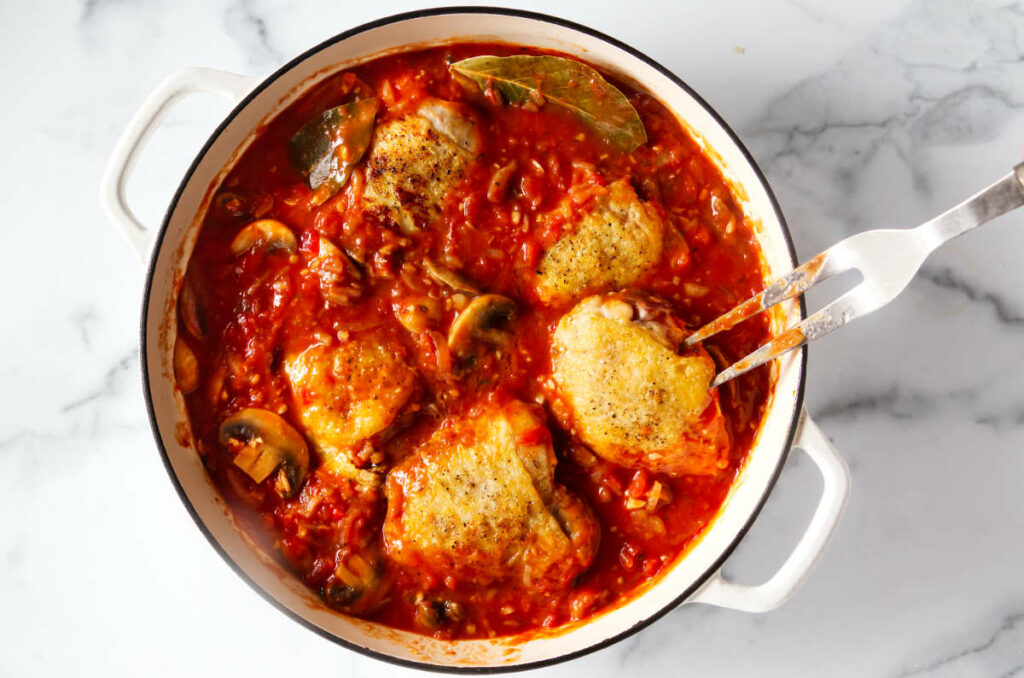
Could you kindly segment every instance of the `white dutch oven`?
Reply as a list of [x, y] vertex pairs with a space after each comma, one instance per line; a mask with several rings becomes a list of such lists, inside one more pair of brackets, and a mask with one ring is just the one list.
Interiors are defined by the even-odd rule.
[[[194, 68], [174, 73], [147, 99], [120, 139], [104, 177], [101, 196], [109, 215], [149, 264], [141, 327], [142, 371], [150, 419], [163, 460], [185, 506], [215, 549], [257, 592], [296, 621], [342, 646], [397, 663], [441, 670], [492, 671], [534, 667], [572, 658], [608, 645], [648, 625], [679, 604], [698, 602], [752, 612], [768, 611], [784, 602], [807, 576], [834, 531], [848, 495], [849, 478], [845, 464], [802, 407], [806, 351], [793, 352], [772, 365], [775, 392], [748, 461], [719, 515], [690, 552], [640, 595], [582, 623], [531, 638], [442, 642], [331, 612], [301, 582], [256, 548], [237, 526], [190, 445], [184, 404], [172, 380], [173, 316], [180, 284], [212, 191], [259, 127], [319, 79], [384, 53], [456, 41], [507, 42], [557, 50], [581, 57], [656, 96], [678, 115], [718, 161], [724, 174], [737, 186], [745, 212], [755, 222], [771, 279], [794, 268], [795, 254], [780, 211], [763, 176], [734, 133], [706, 103], [674, 75], [638, 51], [583, 26], [541, 15], [501, 9], [451, 8], [402, 14], [349, 30], [302, 54], [262, 82], [223, 72]], [[197, 92], [220, 92], [239, 102], [203, 147], [183, 179], [158, 231], [145, 229], [125, 203], [125, 186], [139, 153], [168, 110], [182, 97]], [[754, 520], [772, 488], [792, 446], [806, 451], [824, 477], [822, 496], [807, 529], [782, 567], [764, 584], [749, 587], [723, 579], [719, 569]], [[773, 332], [803, 316], [803, 308], [791, 302], [775, 315]]]

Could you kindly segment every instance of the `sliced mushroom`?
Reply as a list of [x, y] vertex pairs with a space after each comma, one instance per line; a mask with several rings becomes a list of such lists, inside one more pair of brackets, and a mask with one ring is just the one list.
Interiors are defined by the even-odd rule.
[[308, 267], [319, 279], [321, 289], [326, 299], [331, 302], [340, 305], [348, 305], [360, 297], [363, 291], [360, 281], [363, 276], [356, 263], [325, 237], [320, 237], [317, 256], [309, 260]]
[[184, 394], [189, 394], [196, 390], [199, 382], [198, 369], [198, 362], [194, 353], [187, 343], [180, 336], [175, 340], [173, 362], [175, 380], [178, 386]]
[[475, 295], [479, 294], [481, 290], [478, 286], [466, 277], [461, 274], [440, 265], [428, 258], [423, 261], [424, 270], [431, 279], [458, 292], [464, 292], [468, 294]]
[[336, 556], [336, 565], [334, 573], [329, 577], [324, 587], [324, 598], [330, 606], [351, 614], [364, 614], [372, 610], [381, 603], [387, 590], [387, 585], [381, 574], [382, 566], [378, 557], [372, 553], [363, 554], [352, 552]]
[[309, 468], [309, 452], [304, 438], [287, 422], [277, 414], [263, 409], [247, 408], [232, 415], [222, 422], [219, 431], [220, 442], [236, 454], [234, 464], [257, 483], [264, 482], [276, 469], [280, 469], [274, 483], [275, 490], [282, 496], [291, 496], [301, 487]]
[[230, 246], [232, 253], [237, 256], [254, 247], [262, 247], [268, 252], [281, 249], [291, 252], [295, 252], [297, 248], [297, 241], [293, 233], [286, 225], [279, 221], [271, 219], [262, 219], [253, 222], [241, 229], [232, 241]]
[[392, 303], [392, 307], [396, 318], [411, 334], [420, 334], [436, 324], [441, 320], [442, 312], [441, 302], [424, 295], [415, 295], [402, 298]]
[[438, 600], [422, 599], [417, 602], [414, 613], [414, 620], [417, 626], [430, 632], [436, 631], [442, 628], [458, 626], [466, 617], [464, 606], [457, 602], [449, 600]]
[[188, 333], [193, 337], [201, 341], [205, 339], [206, 331], [206, 318], [205, 305], [201, 300], [194, 283], [187, 276], [181, 288], [179, 299], [179, 311], [183, 325]]
[[233, 218], [240, 219], [246, 216], [246, 209], [244, 201], [236, 194], [229, 192], [222, 192], [214, 199], [214, 204], [218, 210]]
[[512, 340], [511, 323], [516, 314], [516, 303], [507, 297], [494, 294], [486, 294], [473, 299], [456, 318], [449, 331], [448, 342], [452, 354], [460, 358], [466, 358], [474, 354], [476, 350], [483, 347], [496, 348], [506, 348]]
[[517, 168], [517, 162], [512, 160], [497, 170], [493, 174], [488, 186], [487, 195], [488, 200], [495, 203], [502, 202], [506, 197], [510, 183]]

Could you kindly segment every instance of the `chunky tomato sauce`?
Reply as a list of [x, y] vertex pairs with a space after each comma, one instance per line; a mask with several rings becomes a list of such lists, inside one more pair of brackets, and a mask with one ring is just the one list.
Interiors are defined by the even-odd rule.
[[[612, 149], [580, 122], [547, 106], [507, 106], [475, 96], [448, 72], [452, 62], [479, 54], [538, 53], [507, 45], [456, 45], [381, 58], [319, 83], [264, 128], [217, 189], [199, 234], [182, 291], [178, 334], [183, 354], [178, 380], [185, 395], [196, 446], [213, 480], [249, 531], [332, 606], [391, 626], [445, 638], [493, 637], [558, 626], [584, 618], [622, 600], [684, 555], [717, 513], [752, 444], [768, 399], [769, 373], [762, 367], [724, 386], [719, 396], [731, 438], [728, 466], [716, 475], [666, 475], [618, 466], [593, 454], [548, 413], [547, 422], [557, 459], [554, 478], [589, 505], [601, 529], [594, 561], [567, 585], [526, 588], [519, 582], [461, 580], [447, 571], [403, 567], [390, 560], [381, 533], [387, 506], [383, 491], [325, 471], [314, 449], [302, 486], [282, 495], [271, 480], [257, 483], [235, 464], [235, 451], [221, 443], [217, 432], [225, 418], [245, 408], [260, 408], [280, 415], [301, 433], [295, 397], [281, 366], [285, 344], [371, 335], [390, 341], [414, 375], [413, 392], [392, 422], [355, 453], [356, 462], [383, 472], [409, 455], [443, 423], [516, 399], [545, 406], [549, 399], [551, 334], [572, 304], [543, 304], [522, 276], [565, 228], [566, 219], [545, 218], [575, 194], [583, 205], [587, 194], [623, 176], [666, 222], [664, 251], [656, 267], [632, 286], [666, 301], [685, 326], [695, 329], [763, 288], [764, 273], [754, 233], [720, 173], [665, 106], [645, 93], [620, 86], [641, 117], [649, 141], [630, 153]], [[289, 156], [289, 143], [301, 127], [327, 109], [351, 99], [353, 91], [378, 97], [377, 125], [404, 114], [410, 103], [427, 96], [468, 104], [482, 122], [483, 149], [456, 187], [445, 195], [440, 216], [424, 228], [405, 231], [363, 212], [360, 200], [367, 176], [359, 164], [342, 191], [320, 204]], [[472, 294], [442, 289], [419, 265], [425, 259], [442, 262], [484, 291], [516, 300], [513, 350], [482, 355], [470, 366], [461, 365], [446, 344], [447, 328]], [[352, 296], [326, 304], [318, 276], [309, 263], [325, 238], [346, 253]], [[720, 370], [768, 339], [767, 318], [757, 317], [705, 343]], [[295, 249], [251, 248], [236, 254], [231, 244], [243, 227], [260, 218], [284, 223], [296, 237]], [[377, 592], [361, 604], [337, 594], [351, 578], [374, 579]], [[514, 162], [506, 191], [493, 195], [494, 172]], [[416, 322], [402, 321], [411, 306], [423, 312]], [[656, 482], [661, 493], [653, 504], [647, 500]]]

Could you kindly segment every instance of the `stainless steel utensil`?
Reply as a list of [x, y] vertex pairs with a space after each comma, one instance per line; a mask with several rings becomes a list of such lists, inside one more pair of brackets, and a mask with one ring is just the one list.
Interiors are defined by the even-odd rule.
[[814, 257], [688, 337], [685, 342], [687, 346], [692, 346], [780, 302], [800, 295], [816, 284], [849, 270], [857, 270], [863, 278], [859, 284], [806, 319], [787, 330], [719, 373], [711, 384], [718, 386], [746, 372], [807, 343], [816, 340], [852, 320], [878, 309], [893, 300], [909, 283], [931, 252], [946, 242], [994, 218], [1024, 205], [1024, 162], [1008, 175], [944, 213], [914, 228], [908, 229], [883, 229], [866, 231], [842, 240]]

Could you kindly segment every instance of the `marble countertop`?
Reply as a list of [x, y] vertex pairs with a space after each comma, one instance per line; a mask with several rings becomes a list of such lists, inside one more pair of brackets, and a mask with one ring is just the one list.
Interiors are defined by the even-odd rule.
[[[96, 195], [100, 173], [118, 135], [142, 100], [172, 69], [195, 64], [261, 76], [316, 42], [358, 23], [431, 3], [379, 0], [373, 3], [322, 2], [56, 0], [0, 4], [0, 153], [1, 272], [6, 300], [0, 331], [0, 513], [0, 676], [69, 675], [365, 676], [411, 674], [334, 646], [274, 611], [224, 564], [190, 521], [165, 474], [150, 435], [140, 383], [137, 337], [142, 268], [100, 211]], [[760, 616], [694, 605], [680, 607], [647, 630], [609, 649], [541, 673], [564, 676], [658, 675], [943, 677], [1024, 675], [1024, 259], [1023, 211], [976, 230], [938, 251], [896, 303], [811, 347], [807, 406], [850, 464], [854, 484], [848, 510], [831, 546], [806, 584], [785, 607]], [[1024, 6], [1005, 3], [787, 0], [716, 3], [634, 0], [630, 3], [525, 1], [520, 5], [587, 23], [649, 53], [689, 82], [738, 130], [774, 185], [803, 259], [863, 228], [916, 225], [1004, 174], [1020, 159], [1024, 132]], [[808, 519], [821, 484], [810, 462], [794, 455], [763, 514], [725, 568], [731, 577], [755, 584], [777, 568]], [[184, 169], [228, 106], [217, 97], [193, 97], [176, 109], [149, 147], [129, 195], [145, 222], [157, 223]]]

